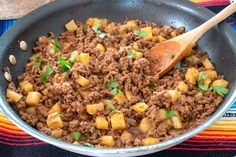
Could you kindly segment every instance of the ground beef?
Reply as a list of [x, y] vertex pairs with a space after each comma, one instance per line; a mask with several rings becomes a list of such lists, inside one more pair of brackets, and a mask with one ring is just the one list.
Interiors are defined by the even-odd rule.
[[[186, 70], [191, 67], [194, 67], [200, 71], [206, 70], [201, 61], [209, 56], [205, 52], [197, 50], [193, 50], [189, 56], [196, 56], [195, 60], [186, 59], [161, 78], [157, 75], [151, 75], [150, 70], [150, 63], [148, 59], [149, 50], [158, 43], [184, 33], [185, 29], [182, 27], [176, 29], [166, 25], [162, 26], [154, 23], [142, 22], [138, 20], [134, 20], [135, 26], [129, 27], [125, 27], [131, 20], [127, 20], [123, 23], [116, 23], [100, 24], [99, 31], [107, 34], [104, 38], [99, 37], [99, 33], [95, 33], [94, 29], [88, 21], [86, 26], [79, 21], [75, 22], [78, 28], [73, 32], [67, 30], [58, 36], [51, 32], [46, 36], [41, 36], [37, 42], [34, 48], [35, 57], [26, 64], [24, 72], [17, 78], [19, 82], [28, 81], [33, 87], [33, 91], [38, 91], [41, 95], [40, 101], [36, 104], [32, 105], [27, 104], [27, 92], [21, 86], [16, 87], [13, 82], [8, 84], [8, 89], [22, 95], [22, 98], [16, 102], [8, 97], [7, 101], [18, 109], [20, 117], [29, 124], [44, 133], [51, 136], [52, 132], [55, 128], [49, 125], [50, 118], [59, 118], [63, 124], [60, 128], [63, 132], [57, 137], [61, 140], [77, 144], [84, 144], [89, 143], [99, 147], [107, 147], [101, 142], [101, 137], [106, 136], [112, 136], [114, 143], [111, 147], [130, 147], [143, 145], [143, 139], [150, 137], [163, 141], [177, 136], [199, 125], [212, 115], [222, 101], [223, 97], [213, 91], [200, 91], [197, 86], [186, 81], [185, 76]], [[70, 68], [66, 72], [62, 71], [61, 65], [58, 61], [58, 57], [63, 57], [67, 62], [71, 57], [71, 53], [76, 50], [80, 54], [83, 52], [89, 54], [89, 64], [82, 64], [79, 57], [64, 68]], [[113, 129], [113, 126], [111, 117], [117, 113], [123, 113], [126, 129]], [[177, 99], [173, 102], [171, 95], [168, 92], [176, 89], [180, 82], [184, 82], [188, 87], [187, 92], [182, 92]], [[153, 36], [151, 40], [147, 40], [141, 36], [137, 36], [134, 32], [144, 27], [152, 27], [152, 32]], [[89, 114], [87, 105], [101, 103], [105, 104], [104, 109], [99, 108], [97, 111], [104, 110], [93, 115]], [[96, 123], [96, 117], [105, 117], [108, 124], [108, 129], [99, 129]], [[147, 109], [142, 112], [136, 112], [132, 106], [140, 102], [147, 104]], [[50, 64], [54, 73], [46, 77], [46, 82], [42, 83], [42, 78], [48, 65]], [[140, 124], [147, 117], [151, 126], [147, 131], [143, 131]], [[169, 114], [176, 118], [177, 116], [183, 125], [177, 129]], [[81, 76], [89, 80], [89, 84], [81, 85], [77, 79]], [[114, 97], [120, 93], [124, 94], [126, 100], [120, 101]], [[117, 82], [117, 87], [110, 88], [106, 85], [112, 82]], [[80, 139], [76, 139], [72, 134], [77, 132], [82, 133]], [[131, 134], [128, 138], [124, 139], [123, 134], [125, 130]], [[104, 46], [103, 51], [97, 48], [98, 43]], [[163, 109], [165, 110], [164, 120], [160, 113]], [[212, 80], [223, 79], [223, 76], [218, 76]], [[58, 40], [59, 43], [53, 43], [52, 40]], [[55, 109], [55, 104], [59, 104], [59, 108]], [[142, 55], [135, 57], [137, 52]], [[131, 49], [135, 55], [132, 57]], [[58, 112], [53, 112], [53, 108]], [[37, 66], [38, 62], [42, 65]], [[50, 125], [59, 125], [55, 123]]]

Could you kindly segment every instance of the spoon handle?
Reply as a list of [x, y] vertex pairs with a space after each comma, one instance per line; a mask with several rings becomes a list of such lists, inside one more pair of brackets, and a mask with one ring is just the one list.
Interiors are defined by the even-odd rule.
[[197, 34], [194, 43], [206, 32], [213, 27], [231, 15], [235, 12], [236, 12], [236, 3], [233, 3], [231, 4], [224, 9], [209, 20], [193, 30], [194, 34]]

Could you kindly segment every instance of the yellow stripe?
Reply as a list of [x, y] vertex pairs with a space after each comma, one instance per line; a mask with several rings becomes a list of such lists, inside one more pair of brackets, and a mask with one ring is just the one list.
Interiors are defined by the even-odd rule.
[[218, 124], [220, 123], [216, 123], [212, 125], [213, 127], [216, 126], [225, 126], [236, 127], [236, 124], [228, 123], [222, 123]]
[[217, 127], [212, 126], [207, 129], [208, 130], [223, 130], [221, 131], [226, 130], [236, 130], [236, 128], [234, 127], [227, 127], [223, 126]]
[[200, 138], [205, 138], [203, 139], [208, 138], [214, 138], [221, 139], [219, 138], [230, 139], [236, 139], [236, 137], [224, 136], [201, 136], [197, 135], [193, 137]]
[[227, 132], [221, 131], [223, 132], [211, 131], [204, 131], [200, 133], [201, 135], [201, 133], [204, 134], [210, 134], [208, 135], [212, 134], [225, 135], [236, 135], [236, 132]]
[[5, 126], [0, 124], [0, 131], [1, 130], [6, 131], [4, 132], [9, 132], [15, 134], [24, 135], [28, 135], [24, 132], [20, 131], [11, 130], [1, 127], [1, 126]]

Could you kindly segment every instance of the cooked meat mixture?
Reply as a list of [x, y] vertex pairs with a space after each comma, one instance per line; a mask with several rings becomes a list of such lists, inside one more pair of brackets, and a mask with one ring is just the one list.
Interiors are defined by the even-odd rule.
[[147, 57], [150, 49], [156, 44], [184, 33], [184, 26], [176, 29], [169, 26], [161, 26], [153, 23], [136, 20], [127, 20], [123, 23], [109, 22], [105, 19], [89, 18], [85, 24], [73, 20], [65, 25], [66, 31], [58, 36], [50, 32], [48, 36], [41, 36], [36, 43], [34, 54], [26, 65], [24, 72], [18, 78], [19, 86], [15, 86], [13, 82], [9, 83], [6, 93], [7, 101], [18, 109], [20, 117], [29, 124], [45, 134], [71, 143], [94, 147], [130, 147], [153, 144], [173, 138], [198, 126], [213, 114], [228, 91], [227, 87], [228, 83], [222, 76], [218, 75], [206, 52], [194, 50], [177, 66], [164, 76], [160, 78], [156, 75], [150, 75], [149, 61]]

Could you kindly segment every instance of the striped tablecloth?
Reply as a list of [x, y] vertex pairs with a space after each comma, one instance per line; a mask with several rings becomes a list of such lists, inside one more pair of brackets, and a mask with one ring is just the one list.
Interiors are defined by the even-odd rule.
[[[201, 157], [203, 156], [208, 157], [212, 156], [217, 157], [231, 157], [236, 156], [236, 102], [227, 113], [218, 121], [206, 130], [202, 132], [188, 140], [176, 146], [164, 151], [155, 154], [147, 155], [151, 157], [162, 156], [169, 156], [171, 157], [176, 156], [185, 157], [183, 156], [190, 157], [197, 156]], [[0, 112], [0, 157], [65, 157], [77, 157], [83, 155], [79, 155], [65, 151], [43, 142], [27, 134], [14, 125], [12, 122], [7, 119], [7, 117]], [[205, 6], [217, 13], [230, 3], [229, 0], [192, 0], [195, 2]], [[3, 32], [15, 22], [15, 20], [8, 20], [6, 21], [0, 21], [0, 37], [3, 33]], [[228, 19], [228, 21], [236, 32], [236, 15], [234, 15]]]

